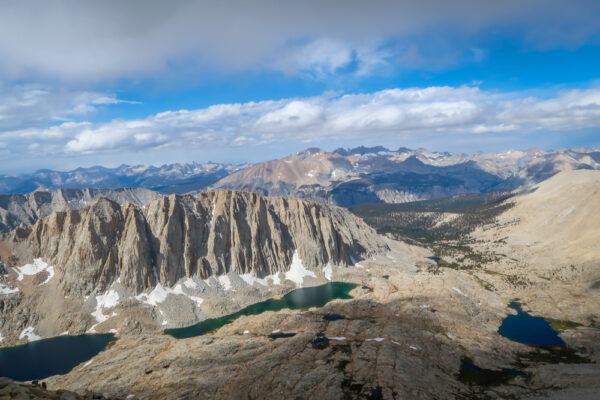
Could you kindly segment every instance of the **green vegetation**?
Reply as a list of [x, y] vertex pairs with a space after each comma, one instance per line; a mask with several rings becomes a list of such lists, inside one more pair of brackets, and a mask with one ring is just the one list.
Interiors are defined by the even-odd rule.
[[580, 326], [582, 326], [582, 324], [573, 321], [565, 320], [561, 320], [549, 318], [544, 318], [549, 322], [550, 322], [551, 327], [556, 331], [560, 333], [570, 329], [575, 329]]
[[[498, 215], [512, 207], [512, 203], [506, 201], [514, 195], [511, 190], [485, 193], [460, 195], [447, 198], [396, 204], [359, 204], [348, 208], [351, 212], [360, 217], [379, 232], [413, 244], [429, 247], [439, 259], [437, 267], [463, 270], [479, 268], [483, 265], [497, 261], [505, 255], [480, 253], [472, 250], [473, 239], [468, 235], [477, 228], [494, 223]], [[451, 262], [441, 258], [446, 257], [456, 260]]]
[[486, 281], [473, 274], [472, 275], [475, 280], [480, 286], [486, 290], [491, 291], [495, 291], [495, 289], [494, 285], [489, 282]]
[[[359, 204], [348, 208], [351, 212], [360, 217], [382, 234], [388, 233], [410, 241], [415, 241], [425, 244], [432, 244], [442, 241], [459, 241], [478, 227], [492, 222], [501, 213], [512, 206], [504, 201], [513, 196], [513, 191], [499, 191], [486, 193], [460, 195], [447, 198], [396, 204]], [[447, 218], [447, 214], [453, 214], [453, 219]]]
[[[475, 240], [469, 235], [477, 228], [497, 225], [496, 218], [514, 205], [509, 200], [516, 193], [510, 190], [485, 193], [460, 195], [446, 198], [397, 204], [360, 204], [349, 207], [350, 211], [361, 218], [380, 233], [413, 244], [429, 248], [435, 256], [429, 258], [437, 264], [423, 263], [417, 265], [419, 271], [425, 271], [431, 274], [441, 274], [444, 268], [465, 271], [485, 290], [495, 291], [496, 287], [490, 282], [476, 275], [476, 271], [481, 271], [489, 275], [498, 276], [511, 286], [524, 288], [530, 286], [531, 282], [523, 276], [501, 274], [485, 267], [491, 264], [506, 259], [517, 261], [505, 254], [497, 254], [493, 252], [481, 252], [474, 249]], [[572, 325], [562, 322], [559, 326], [569, 330]], [[505, 244], [505, 238], [499, 238], [494, 243]]]

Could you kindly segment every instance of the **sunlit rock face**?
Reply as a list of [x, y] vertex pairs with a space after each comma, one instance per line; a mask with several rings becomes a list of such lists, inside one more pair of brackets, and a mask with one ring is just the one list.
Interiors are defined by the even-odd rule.
[[295, 253], [305, 269], [329, 264], [346, 265], [387, 248], [381, 238], [361, 220], [343, 209], [295, 199], [269, 198], [252, 193], [221, 191], [190, 195], [169, 195], [141, 207], [131, 204], [122, 205], [102, 197], [86, 208], [55, 213], [40, 220], [33, 227], [17, 229], [9, 235], [8, 241], [13, 246], [25, 248], [32, 258], [41, 258], [56, 267], [61, 284], [66, 293], [81, 295], [104, 292], [115, 280], [134, 292], [138, 293], [159, 283], [170, 287], [183, 277], [198, 276], [202, 278], [234, 272], [262, 277], [279, 272], [287, 272], [294, 264]]

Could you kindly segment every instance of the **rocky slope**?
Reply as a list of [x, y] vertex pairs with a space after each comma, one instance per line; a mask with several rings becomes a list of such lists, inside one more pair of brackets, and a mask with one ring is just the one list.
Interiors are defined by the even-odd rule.
[[555, 152], [546, 152], [535, 149], [524, 151], [509, 150], [499, 153], [452, 154], [402, 148], [393, 151], [380, 147], [370, 148], [361, 147], [353, 149], [339, 149], [333, 152], [326, 152], [320, 149], [309, 149], [281, 159], [258, 164], [231, 174], [212, 185], [211, 189], [247, 190], [267, 195], [278, 195], [304, 198], [344, 206], [362, 203], [397, 203], [445, 197], [466, 193], [477, 193], [503, 189], [509, 189], [540, 182], [563, 170], [588, 169], [600, 169], [600, 152], [592, 150], [574, 150], [566, 149]]
[[389, 250], [386, 242], [361, 220], [344, 209], [293, 199], [267, 198], [251, 193], [221, 191], [196, 195], [171, 195], [162, 197], [141, 207], [100, 198], [89, 207], [50, 214], [29, 227], [21, 227], [3, 235], [0, 245], [0, 341], [2, 346], [25, 342], [29, 336], [47, 338], [66, 332], [73, 334], [116, 331], [124, 335], [194, 324], [200, 320], [236, 311], [246, 305], [286, 293], [299, 286], [314, 285], [332, 280], [338, 273], [362, 259]]
[[54, 212], [78, 209], [91, 205], [96, 199], [103, 197], [121, 204], [129, 203], [141, 206], [153, 200], [160, 198], [160, 194], [146, 189], [138, 188], [100, 189], [86, 188], [88, 189], [60, 189], [52, 191], [40, 190], [27, 194], [0, 194], [0, 232], [7, 232], [19, 226], [26, 226], [33, 225], [37, 220]]
[[[577, 320], [596, 314], [600, 300], [583, 292], [576, 296], [563, 290], [562, 282], [536, 282], [527, 287], [512, 287], [498, 274], [489, 275], [442, 267], [434, 273], [429, 272], [433, 266], [423, 249], [393, 242], [387, 256], [361, 261], [361, 268], [342, 269], [336, 280], [362, 283], [350, 293], [354, 299], [333, 301], [322, 308], [306, 310], [284, 310], [243, 317], [211, 333], [186, 339], [175, 339], [170, 336], [145, 334], [120, 338], [113, 346], [66, 375], [53, 377], [47, 380], [50, 387], [78, 391], [91, 390], [117, 396], [131, 393], [142, 399], [216, 398], [231, 399], [329, 398], [334, 399], [459, 399], [463, 398], [528, 399], [596, 399], [597, 393], [600, 330], [584, 327], [562, 330], [561, 336], [569, 346], [592, 362], [565, 360], [555, 364], [543, 360], [541, 350], [506, 339], [497, 333], [501, 320], [511, 311], [505, 306], [517, 296], [521, 298], [529, 292], [546, 300], [540, 306], [529, 310], [534, 314], [545, 316], [562, 312]], [[505, 382], [476, 382], [460, 380], [461, 360], [467, 356], [479, 367], [498, 372], [502, 368], [517, 368], [527, 376], [509, 376]], [[494, 282], [498, 290], [485, 288], [481, 283], [482, 278]], [[284, 337], [273, 336], [273, 332], [287, 333]], [[581, 302], [575, 307], [570, 301]]]
[[[192, 232], [202, 229], [200, 223], [208, 221], [211, 232], [218, 218], [227, 219], [240, 233], [248, 218], [273, 205], [277, 229], [305, 236], [309, 225], [321, 229], [313, 216], [320, 212], [334, 221], [345, 221], [337, 230], [350, 233], [355, 222], [364, 236], [342, 232], [342, 243], [352, 236], [364, 249], [364, 260], [350, 268], [334, 268], [332, 280], [357, 283], [350, 300], [335, 300], [321, 308], [272, 312], [242, 317], [206, 335], [181, 340], [145, 328], [165, 314], [170, 324], [188, 311], [189, 303], [173, 303], [177, 287], [184, 294], [190, 283], [202, 298], [202, 317], [228, 314], [261, 295], [255, 280], [251, 286], [234, 272], [204, 280], [182, 278], [165, 299], [143, 307], [131, 306], [136, 298], [106, 301], [112, 291], [122, 297], [115, 280], [108, 294], [91, 297], [83, 304], [73, 296], [64, 299], [65, 284], [57, 273], [26, 276], [17, 284], [20, 291], [0, 297], [0, 329], [6, 343], [15, 343], [19, 332], [30, 325], [43, 338], [66, 330], [71, 334], [87, 330], [92, 322], [98, 331], [118, 329], [116, 344], [64, 375], [45, 380], [51, 389], [86, 390], [122, 397], [132, 394], [141, 399], [188, 398], [294, 398], [391, 399], [404, 398], [597, 399], [600, 364], [600, 297], [592, 276], [598, 271], [598, 233], [592, 213], [597, 210], [597, 171], [577, 171], [560, 174], [534, 188], [508, 200], [516, 204], [499, 215], [496, 221], [474, 232], [472, 246], [486, 256], [469, 265], [466, 260], [448, 259], [457, 263], [434, 263], [428, 250], [388, 239], [384, 244], [358, 221], [348, 218], [344, 210], [301, 201], [272, 199], [246, 193], [203, 194], [197, 198], [170, 196], [137, 210], [143, 219], [129, 218], [130, 224], [139, 224], [170, 238], [171, 243], [187, 242], [186, 235], [179, 237], [176, 221], [200, 220]], [[517, 343], [497, 334], [505, 315], [515, 312], [506, 306], [517, 298], [531, 315], [555, 318], [561, 338], [566, 342], [565, 358], [555, 358], [553, 351]], [[110, 229], [128, 213], [127, 208], [107, 201], [98, 201], [93, 209], [67, 213], [79, 228], [88, 224], [104, 226], [94, 219], [99, 217]], [[521, 370], [500, 382], [464, 380], [460, 365], [465, 358], [496, 376], [503, 369]], [[7, 243], [15, 251], [34, 237], [34, 227], [14, 232]], [[104, 322], [89, 319], [91, 311], [107, 318]], [[580, 247], [580, 256], [560, 262], [562, 256], [570, 257]], [[385, 249], [385, 243], [392, 250], [384, 254], [374, 254], [378, 248]], [[37, 227], [53, 225], [48, 218], [39, 221]], [[230, 234], [226, 234], [238, 249], [243, 248]], [[86, 240], [94, 240], [94, 235], [83, 230]], [[8, 278], [14, 282], [14, 268], [9, 268]], [[299, 259], [311, 252], [298, 249]], [[32, 293], [44, 294], [37, 304]], [[114, 236], [120, 241], [124, 234], [117, 230]], [[237, 304], [222, 307], [224, 299]], [[285, 217], [285, 209], [293, 210], [293, 216]], [[315, 268], [316, 278], [309, 278], [326, 280]], [[591, 242], [577, 232], [578, 225]], [[164, 246], [165, 254], [176, 250]], [[244, 204], [254, 204], [252, 213]], [[590, 225], [581, 219], [590, 215]], [[576, 208], [563, 216], [570, 206]]]
[[531, 264], [533, 269], [551, 279], [553, 272], [562, 277], [586, 275], [592, 286], [595, 280], [600, 281], [600, 246], [600, 171], [579, 170], [562, 172], [509, 200], [514, 205], [499, 217], [494, 225], [481, 228], [474, 232], [473, 236], [480, 242], [483, 249], [493, 247], [498, 252], [511, 255], [522, 263]]
[[88, 208], [55, 213], [39, 221], [31, 227], [19, 229], [9, 235], [8, 243], [20, 250], [19, 254], [42, 259], [56, 268], [66, 293], [85, 295], [104, 292], [115, 279], [136, 294], [157, 284], [172, 286], [181, 278], [196, 276], [205, 279], [212, 275], [221, 275], [233, 272], [240, 274], [253, 274], [259, 278], [287, 270], [297, 256], [305, 268], [313, 268], [327, 264], [348, 265], [385, 247], [374, 231], [359, 219], [342, 209], [293, 199], [267, 198], [251, 193], [220, 191], [191, 196], [170, 195], [151, 202], [142, 208], [131, 204], [122, 205], [102, 197]]
[[109, 400], [116, 400], [120, 398], [116, 397], [107, 398], [100, 394], [87, 391], [82, 395], [70, 391], [64, 390], [53, 391], [46, 389], [46, 384], [35, 381], [31, 384], [21, 383], [15, 382], [7, 378], [0, 378], [0, 398], [5, 399], [34, 400], [40, 399], [53, 400], [84, 400], [88, 399]]

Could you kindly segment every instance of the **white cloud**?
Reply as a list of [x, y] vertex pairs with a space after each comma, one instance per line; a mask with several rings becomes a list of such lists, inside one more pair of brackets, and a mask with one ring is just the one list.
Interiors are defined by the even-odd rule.
[[24, 129], [28, 127], [58, 121], [62, 121], [96, 112], [99, 106], [131, 102], [119, 99], [115, 96], [102, 93], [83, 91], [57, 90], [53, 91], [39, 85], [20, 85], [12, 86], [0, 82], [0, 132], [8, 130]]
[[459, 87], [436, 87], [386, 90], [364, 94], [331, 95], [233, 104], [223, 104], [195, 110], [166, 111], [142, 119], [126, 120], [115, 120], [105, 123], [67, 122], [44, 129], [27, 129], [0, 133], [0, 139], [10, 147], [16, 142], [35, 140], [36, 147], [47, 152], [73, 154], [103, 152], [115, 153], [154, 148], [184, 149], [188, 150], [220, 147], [253, 146], [290, 141], [317, 142], [330, 139], [352, 140], [366, 137], [387, 140], [402, 136], [442, 135], [456, 133], [496, 137], [509, 133], [524, 134], [535, 131], [566, 131], [600, 127], [600, 87], [583, 90], [571, 90], [560, 92], [549, 98], [532, 97], [518, 92], [506, 93], [487, 92], [477, 87], [463, 86]]
[[268, 112], [260, 117], [254, 125], [257, 130], [270, 131], [279, 131], [287, 129], [304, 129], [314, 125], [322, 120], [324, 116], [322, 106], [306, 101], [293, 100], [279, 108]]

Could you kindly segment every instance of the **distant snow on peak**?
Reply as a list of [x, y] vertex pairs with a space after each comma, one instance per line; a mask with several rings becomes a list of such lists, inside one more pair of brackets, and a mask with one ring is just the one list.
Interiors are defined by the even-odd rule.
[[136, 187], [151, 189], [167, 193], [183, 193], [195, 190], [200, 190], [226, 176], [249, 166], [249, 164], [236, 165], [227, 163], [217, 163], [209, 162], [203, 163], [192, 162], [184, 163], [165, 164], [160, 166], [144, 165], [122, 165], [112, 168], [94, 166], [85, 168], [81, 167], [70, 171], [39, 170], [31, 174], [11, 175], [0, 176], [0, 193], [28, 193], [43, 188], [50, 190], [61, 188], [103, 188]]

